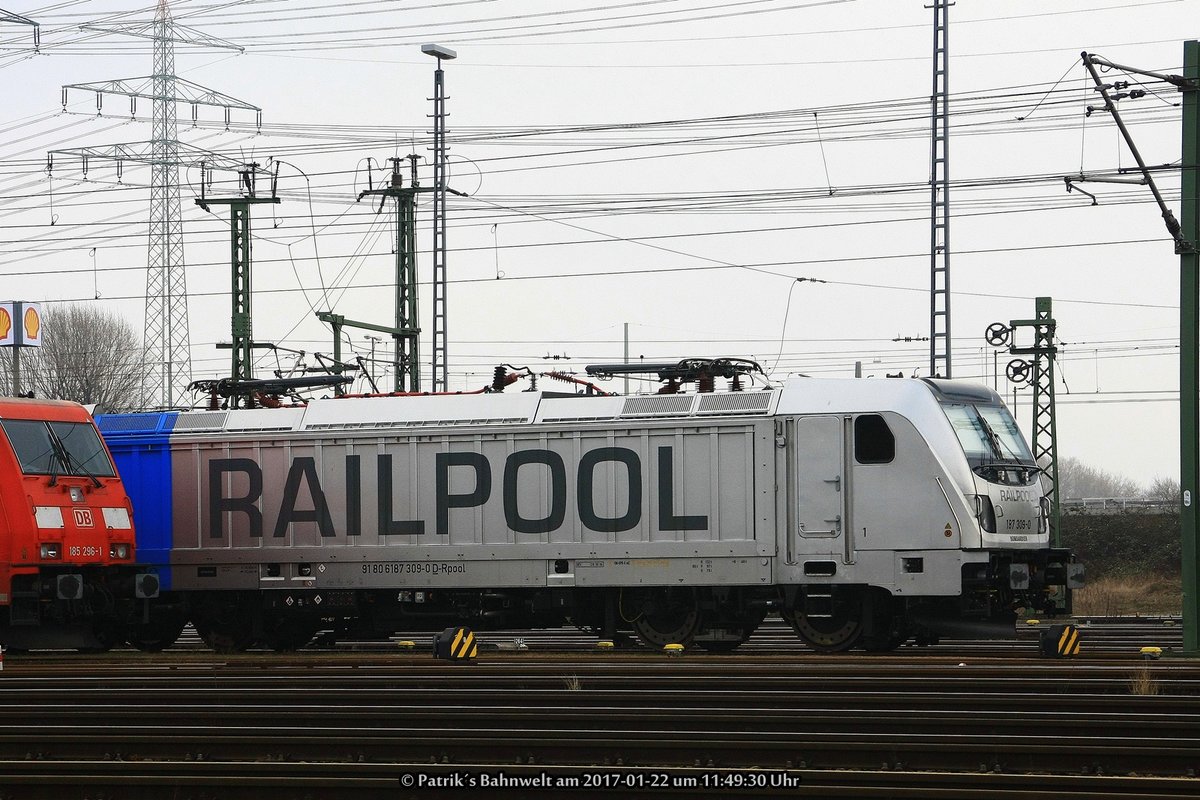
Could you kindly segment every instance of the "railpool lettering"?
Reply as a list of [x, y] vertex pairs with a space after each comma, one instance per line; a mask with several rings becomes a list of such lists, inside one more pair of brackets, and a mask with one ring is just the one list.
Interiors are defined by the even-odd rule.
[[[506, 458], [503, 483], [503, 493], [505, 516], [508, 526], [517, 533], [536, 534], [547, 533], [561, 527], [565, 519], [566, 503], [566, 469], [560, 454], [545, 450], [529, 450], [515, 453]], [[551, 506], [548, 515], [541, 519], [527, 519], [521, 516], [518, 507], [518, 477], [520, 468], [527, 465], [540, 465], [549, 470]], [[527, 469], [527, 474], [535, 471]]]
[[[238, 458], [235, 459], [214, 459], [209, 462], [209, 523], [210, 537], [219, 539], [224, 537], [223, 526], [224, 512], [241, 512], [248, 516], [250, 536], [262, 538], [262, 513], [255, 505], [262, 493], [262, 472], [258, 464], [250, 459]], [[224, 475], [241, 472], [247, 476], [248, 486], [246, 493], [240, 497], [224, 495]]]
[[[484, 454], [472, 452], [439, 452], [434, 459], [435, 514], [432, 526], [437, 535], [449, 536], [451, 510], [483, 507], [492, 499], [493, 472], [499, 476], [505, 525], [515, 533], [540, 535], [559, 530], [566, 522], [569, 470], [560, 453], [543, 449], [526, 449], [509, 454], [496, 469]], [[576, 468], [574, 489], [579, 522], [590, 531], [615, 533], [637, 528], [644, 516], [644, 468], [638, 452], [624, 447], [601, 447], [583, 453]], [[362, 463], [359, 455], [344, 456], [345, 513], [336, 526], [314, 457], [294, 456], [288, 468], [271, 538], [283, 538], [292, 524], [313, 523], [322, 538], [333, 538], [341, 531], [347, 536], [363, 535]], [[258, 462], [248, 458], [219, 458], [208, 461], [208, 537], [219, 540], [227, 534], [225, 522], [230, 514], [244, 514], [249, 537], [262, 538], [264, 473]], [[675, 491], [675, 455], [672, 446], [657, 447], [657, 527], [663, 531], [709, 530], [708, 516], [682, 513]], [[392, 454], [376, 455], [377, 532], [381, 536], [419, 536], [427, 531], [426, 519], [404, 519], [394, 504], [394, 472]], [[597, 508], [593, 498], [597, 476], [605, 470], [616, 485], [624, 488], [625, 507], [610, 510]], [[524, 517], [518, 503], [519, 487], [536, 482], [542, 484], [549, 502], [545, 517]]]
[[[294, 522], [308, 521], [317, 523], [320, 534], [324, 539], [334, 537], [333, 525], [323, 491], [320, 485], [315, 466], [315, 460], [311, 457], [299, 457], [292, 460], [284, 490], [284, 497], [273, 534], [274, 538], [283, 538], [289, 525]], [[313, 504], [312, 510], [302, 510], [296, 508], [301, 480], [307, 483]]]
[[[393, 507], [392, 455], [382, 454], [377, 457], [378, 492], [378, 530], [380, 535], [419, 535], [425, 533], [425, 523], [419, 520], [408, 520], [398, 521], [393, 519]], [[354, 502], [361, 504], [361, 497], [356, 497]], [[347, 459], [355, 457], [348, 455]]]

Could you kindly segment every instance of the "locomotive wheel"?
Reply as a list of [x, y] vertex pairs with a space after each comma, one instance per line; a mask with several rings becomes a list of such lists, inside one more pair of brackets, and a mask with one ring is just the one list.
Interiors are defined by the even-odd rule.
[[236, 598], [232, 599], [221, 598], [216, 600], [207, 599], [194, 610], [192, 622], [197, 632], [205, 643], [214, 651], [220, 653], [231, 653], [244, 651], [255, 644], [257, 638], [254, 628], [254, 614], [245, 608], [239, 608]]
[[233, 653], [245, 651], [255, 643], [255, 637], [249, 620], [238, 622], [203, 620], [194, 620], [194, 625], [201, 638], [209, 648], [218, 653]]
[[312, 641], [318, 630], [318, 623], [301, 619], [275, 618], [266, 620], [264, 625], [263, 644], [276, 652], [291, 652], [301, 649]]
[[182, 618], [156, 619], [149, 623], [130, 626], [125, 633], [125, 640], [133, 647], [143, 652], [159, 652], [173, 645], [178, 639], [186, 623]]
[[843, 652], [855, 646], [862, 637], [861, 611], [862, 605], [859, 595], [835, 596], [831, 616], [817, 616], [806, 613], [802, 599], [798, 608], [781, 610], [781, 615], [791, 626], [804, 643], [819, 653], [832, 653]]
[[668, 644], [690, 645], [700, 628], [700, 614], [692, 595], [674, 596], [666, 594], [652, 596], [644, 603], [642, 613], [632, 622], [635, 633], [644, 646], [659, 649]]
[[100, 620], [93, 624], [91, 642], [83, 646], [76, 648], [77, 652], [85, 654], [97, 654], [107, 652], [122, 641], [114, 625], [106, 620]]

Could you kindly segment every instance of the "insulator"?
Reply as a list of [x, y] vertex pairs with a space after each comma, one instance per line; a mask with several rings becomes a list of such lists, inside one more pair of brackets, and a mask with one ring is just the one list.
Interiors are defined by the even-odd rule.
[[492, 387], [493, 392], [502, 392], [506, 383], [507, 372], [504, 366], [498, 366], [494, 368]]
[[735, 392], [743, 390], [743, 386], [740, 373], [735, 373], [730, 383], [730, 390]]

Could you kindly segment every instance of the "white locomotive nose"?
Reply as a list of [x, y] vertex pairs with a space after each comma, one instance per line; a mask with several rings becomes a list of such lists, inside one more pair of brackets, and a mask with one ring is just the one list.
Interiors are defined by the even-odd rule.
[[[1044, 546], [1046, 542], [1046, 523], [1043, 511], [1044, 498], [1036, 486], [1018, 488], [985, 484], [977, 487], [982, 492], [986, 492], [984, 503], [990, 502], [995, 519], [986, 519], [982, 525], [984, 546], [1020, 547], [1033, 546]], [[977, 478], [977, 483], [984, 484], [982, 479]]]

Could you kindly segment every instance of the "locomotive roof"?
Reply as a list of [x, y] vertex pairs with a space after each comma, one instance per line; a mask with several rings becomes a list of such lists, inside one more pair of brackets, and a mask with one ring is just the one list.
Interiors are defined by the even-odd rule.
[[72, 401], [5, 397], [0, 397], [0, 419], [36, 419], [79, 422], [88, 422], [88, 414], [84, 407]]
[[997, 393], [985, 385], [963, 381], [942, 379], [926, 378], [922, 380], [932, 388], [935, 395], [942, 399], [960, 402], [980, 402], [999, 405], [1002, 401]]
[[391, 428], [504, 426], [539, 423], [580, 424], [632, 419], [704, 419], [798, 413], [849, 413], [891, 411], [918, 416], [940, 399], [967, 398], [977, 401], [1000, 400], [987, 388], [958, 382], [905, 379], [793, 378], [780, 388], [732, 392], [624, 396], [566, 395], [559, 392], [523, 392], [316, 399], [305, 406], [270, 409], [198, 410], [98, 416], [96, 420], [106, 436], [342, 430]]

